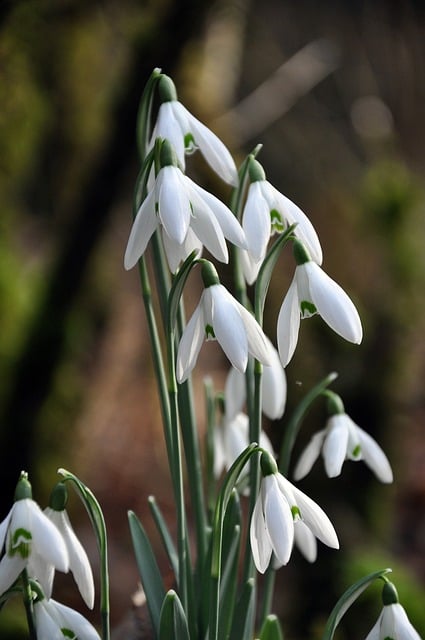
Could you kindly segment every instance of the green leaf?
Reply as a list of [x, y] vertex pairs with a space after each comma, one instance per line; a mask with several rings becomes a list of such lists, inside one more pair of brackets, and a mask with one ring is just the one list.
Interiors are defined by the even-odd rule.
[[130, 529], [138, 570], [146, 597], [148, 607], [154, 630], [158, 636], [160, 623], [161, 609], [166, 594], [161, 575], [149, 540], [143, 527], [135, 514], [129, 510], [128, 515]]
[[163, 602], [160, 614], [159, 629], [159, 640], [190, 640], [190, 638], [186, 616], [178, 595], [174, 590], [169, 590], [166, 595]]
[[143, 163], [146, 155], [147, 148], [151, 135], [151, 116], [154, 92], [158, 81], [162, 74], [160, 69], [155, 68], [145, 86], [140, 102], [137, 119], [137, 139], [140, 158]]
[[154, 497], [150, 496], [148, 499], [148, 503], [156, 525], [160, 534], [174, 573], [176, 580], [177, 585], [179, 581], [178, 561], [178, 557], [176, 548], [169, 532], [168, 528], [161, 511]]
[[392, 571], [389, 567], [372, 573], [364, 577], [348, 588], [338, 601], [331, 613], [328, 619], [322, 639], [323, 640], [332, 640], [336, 629], [340, 621], [346, 612], [355, 601], [368, 586], [377, 579], [381, 578]]
[[186, 259], [178, 271], [173, 281], [168, 300], [167, 315], [167, 328], [169, 332], [173, 332], [175, 327], [178, 309], [184, 286], [191, 270], [195, 264], [196, 264], [200, 261], [196, 259], [197, 252], [195, 249]]
[[297, 224], [293, 224], [286, 229], [285, 231], [274, 243], [267, 254], [261, 266], [257, 279], [255, 289], [255, 316], [258, 322], [262, 325], [262, 320], [265, 302], [266, 297], [273, 272], [275, 266], [281, 251], [292, 235], [292, 233]]
[[260, 633], [259, 640], [283, 640], [283, 634], [279, 620], [276, 615], [270, 613], [265, 620]]
[[256, 591], [254, 578], [250, 578], [244, 585], [240, 598], [235, 608], [231, 632], [228, 640], [251, 640], [253, 636], [253, 632], [255, 615], [255, 597]]

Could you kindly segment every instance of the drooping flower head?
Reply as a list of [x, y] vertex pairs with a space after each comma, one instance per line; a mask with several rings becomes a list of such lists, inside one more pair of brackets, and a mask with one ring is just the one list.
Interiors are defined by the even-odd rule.
[[[82, 597], [89, 608], [92, 609], [94, 605], [94, 584], [92, 570], [86, 553], [75, 533], [70, 522], [66, 509], [68, 494], [65, 483], [59, 482], [54, 488], [51, 495], [50, 505], [43, 511], [52, 523], [53, 522], [62, 535], [64, 541], [66, 546], [69, 558], [69, 568], [72, 573]], [[45, 563], [46, 587], [45, 594], [47, 598], [50, 598], [52, 590], [55, 569], [53, 565]]]
[[183, 332], [178, 349], [176, 371], [178, 381], [182, 382], [187, 379], [195, 365], [202, 345], [205, 339], [217, 339], [226, 355], [234, 367], [243, 372], [245, 371], [250, 354], [264, 364], [269, 364], [270, 360], [269, 347], [265, 336], [260, 326], [251, 313], [236, 300], [220, 282], [214, 266], [208, 261], [204, 261], [202, 268], [202, 276], [205, 288], [198, 305]]
[[244, 233], [237, 220], [228, 207], [213, 195], [200, 187], [184, 174], [178, 166], [175, 150], [168, 140], [163, 140], [160, 149], [160, 167], [153, 186], [139, 207], [131, 230], [124, 258], [124, 267], [130, 270], [144, 253], [151, 237], [159, 226], [162, 230], [166, 254], [171, 271], [175, 272], [182, 260], [186, 259], [193, 249], [200, 251], [203, 244], [218, 261], [228, 262], [228, 253], [225, 238], [242, 248], [246, 246]]
[[[284, 476], [279, 473], [274, 459], [264, 451], [261, 456], [261, 465], [262, 477], [259, 494], [256, 501], [252, 516], [250, 527], [250, 539], [254, 562], [258, 571], [264, 573], [269, 565], [273, 552], [276, 557], [277, 565], [285, 565], [289, 561], [294, 543], [296, 522], [301, 519], [313, 535], [331, 548], [339, 549], [339, 543], [333, 526], [326, 514], [315, 502], [289, 482]], [[311, 544], [311, 536], [300, 530], [299, 535], [300, 545], [306, 556], [310, 555], [312, 560], [315, 556], [315, 550]]]
[[63, 572], [67, 572], [69, 568], [69, 561], [67, 549], [62, 537], [56, 526], [51, 522], [32, 498], [32, 490], [26, 473], [22, 472], [15, 491], [15, 501], [8, 515], [0, 524], [0, 552], [4, 547], [4, 554], [0, 562], [0, 594], [4, 593], [15, 581], [24, 569], [28, 568], [29, 575], [39, 579], [44, 591], [49, 587], [43, 579], [45, 565], [51, 566]]
[[150, 146], [153, 147], [156, 139], [161, 138], [169, 140], [175, 149], [180, 166], [185, 170], [185, 152], [190, 153], [199, 148], [206, 161], [217, 174], [226, 182], [234, 186], [238, 185], [238, 176], [236, 167], [232, 157], [226, 146], [213, 132], [190, 113], [178, 100], [176, 88], [171, 78], [162, 73], [158, 83], [158, 92], [161, 103], [158, 113], [157, 120], [152, 133]]
[[324, 272], [318, 264], [311, 260], [310, 255], [306, 248], [299, 240], [294, 240], [294, 256], [297, 263], [294, 277], [282, 304], [278, 317], [277, 332], [278, 348], [281, 360], [284, 367], [290, 362], [296, 347], [301, 318], [308, 318], [318, 313], [323, 319], [336, 333], [350, 342], [357, 344], [361, 342], [363, 333], [360, 318], [356, 308], [350, 298], [341, 287]]
[[384, 585], [382, 593], [383, 609], [376, 623], [365, 640], [421, 640], [421, 638], [409, 620], [403, 607], [399, 602], [397, 591], [395, 587], [390, 581], [386, 581]]
[[35, 627], [37, 635], [37, 640], [62, 640], [65, 638], [71, 638], [77, 640], [100, 640], [100, 636], [92, 625], [78, 612], [52, 599], [38, 598], [34, 605], [34, 613]]
[[306, 246], [313, 260], [320, 265], [322, 261], [322, 251], [316, 231], [310, 221], [300, 208], [280, 192], [267, 181], [263, 168], [257, 160], [251, 157], [249, 167], [250, 185], [242, 216], [242, 225], [247, 239], [248, 253], [254, 263], [261, 263], [264, 258], [269, 240], [273, 233], [282, 233], [288, 226], [297, 223], [294, 233]]
[[328, 411], [330, 415], [325, 428], [314, 435], [301, 455], [294, 472], [294, 480], [299, 480], [307, 475], [322, 451], [326, 473], [330, 478], [340, 475], [344, 461], [349, 460], [358, 461], [363, 460], [375, 474], [382, 483], [392, 483], [393, 476], [390, 464], [385, 454], [374, 439], [356, 424], [345, 412], [343, 402], [338, 395], [327, 390], [328, 402]]

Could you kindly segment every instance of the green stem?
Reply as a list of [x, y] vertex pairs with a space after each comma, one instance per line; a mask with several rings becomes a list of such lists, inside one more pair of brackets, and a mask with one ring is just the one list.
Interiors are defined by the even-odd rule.
[[23, 583], [23, 597], [27, 620], [30, 640], [37, 640], [37, 635], [35, 626], [34, 613], [34, 609], [32, 591], [28, 576], [28, 573], [26, 569], [24, 569], [21, 575]]
[[273, 599], [276, 573], [276, 570], [270, 565], [267, 570], [265, 576], [263, 587], [263, 597], [261, 610], [259, 618], [259, 627], [261, 628], [268, 615], [272, 612]]

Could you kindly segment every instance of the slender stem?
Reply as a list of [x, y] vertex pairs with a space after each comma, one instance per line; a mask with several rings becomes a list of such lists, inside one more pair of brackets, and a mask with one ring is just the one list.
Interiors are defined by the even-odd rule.
[[34, 609], [32, 593], [32, 589], [29, 581], [27, 569], [24, 569], [21, 575], [23, 583], [23, 597], [27, 620], [30, 640], [37, 640], [37, 635], [35, 626], [34, 615]]
[[263, 597], [261, 610], [259, 618], [259, 624], [260, 628], [261, 628], [265, 620], [272, 610], [274, 590], [275, 583], [276, 571], [270, 564], [266, 572], [263, 587]]

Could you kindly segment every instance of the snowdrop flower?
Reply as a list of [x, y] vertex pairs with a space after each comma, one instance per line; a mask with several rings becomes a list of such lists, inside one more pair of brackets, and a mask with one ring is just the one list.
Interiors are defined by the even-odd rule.
[[388, 581], [383, 587], [382, 598], [384, 606], [380, 615], [376, 623], [365, 640], [421, 640], [421, 638], [410, 622], [402, 605], [399, 603], [397, 591], [392, 583]]
[[228, 207], [217, 198], [197, 185], [178, 168], [174, 150], [168, 141], [164, 139], [160, 153], [160, 162], [161, 166], [153, 187], [139, 208], [131, 230], [124, 258], [124, 265], [127, 270], [132, 268], [144, 253], [148, 243], [155, 230], [160, 226], [166, 239], [164, 243], [168, 261], [171, 269], [175, 271], [179, 262], [187, 257], [195, 246], [199, 249], [200, 245], [204, 245], [215, 258], [223, 262], [228, 262], [228, 253], [225, 238], [243, 249], [246, 245], [244, 233], [240, 225]]
[[[26, 472], [22, 472], [15, 493], [15, 501], [8, 515], [0, 524], [0, 550], [4, 548], [4, 554], [0, 562], [0, 594], [4, 593], [15, 581], [24, 569], [28, 568], [31, 575], [37, 577], [44, 574], [44, 565], [50, 565], [63, 572], [67, 572], [69, 568], [69, 562], [67, 550], [61, 535], [55, 525], [51, 522], [32, 498], [31, 486], [28, 481]], [[43, 589], [48, 586], [40, 579]]]
[[294, 245], [294, 254], [297, 264], [294, 277], [282, 304], [278, 317], [277, 332], [278, 348], [281, 360], [284, 367], [288, 364], [292, 357], [297, 343], [300, 323], [300, 318], [307, 318], [318, 313], [329, 326], [338, 334], [352, 343], [359, 344], [362, 339], [362, 325], [357, 311], [352, 301], [340, 286], [325, 273], [318, 264], [312, 261], [304, 245], [296, 239]]
[[34, 615], [37, 640], [63, 640], [63, 638], [71, 638], [77, 640], [100, 640], [100, 636], [92, 625], [80, 614], [76, 611], [52, 599], [38, 599], [34, 605]]
[[[219, 477], [224, 470], [228, 470], [237, 458], [247, 447], [250, 443], [249, 432], [249, 417], [244, 413], [241, 412], [229, 419], [224, 415], [220, 425], [217, 425], [214, 431], [214, 476]], [[259, 443], [260, 447], [264, 449], [274, 456], [273, 447], [266, 433], [262, 429], [260, 433]], [[245, 467], [244, 471], [248, 472], [248, 467]]]
[[[335, 549], [339, 548], [339, 543], [333, 526], [328, 517], [316, 503], [293, 485], [277, 471], [277, 466], [273, 458], [268, 454], [263, 452], [261, 458], [262, 477], [259, 494], [255, 504], [250, 526], [250, 539], [254, 562], [258, 571], [264, 573], [269, 565], [273, 552], [276, 557], [276, 561], [281, 565], [285, 565], [289, 560], [294, 542], [296, 521], [300, 520], [305, 524], [314, 536], [330, 547]], [[309, 544], [308, 540], [305, 545]]]
[[[66, 546], [69, 558], [69, 568], [73, 575], [83, 599], [89, 608], [92, 609], [94, 605], [94, 582], [91, 567], [86, 553], [78, 539], [72, 527], [67, 513], [65, 507], [68, 497], [66, 485], [60, 481], [53, 490], [50, 501], [50, 506], [43, 511], [49, 519], [57, 528], [61, 533]], [[54, 575], [54, 566], [45, 563], [45, 583], [47, 587], [44, 592], [47, 598], [51, 597]]]
[[355, 461], [363, 460], [375, 474], [382, 483], [390, 483], [394, 480], [390, 464], [385, 454], [373, 438], [357, 425], [345, 412], [341, 398], [328, 390], [328, 410], [330, 415], [325, 428], [314, 435], [302, 454], [296, 466], [294, 473], [295, 480], [299, 480], [307, 475], [322, 451], [327, 475], [332, 478], [340, 475], [344, 461], [348, 459]]
[[233, 158], [224, 144], [213, 132], [196, 118], [178, 101], [175, 86], [172, 79], [162, 73], [158, 86], [161, 105], [159, 109], [156, 123], [153, 130], [150, 146], [152, 148], [156, 138], [168, 139], [176, 150], [178, 161], [184, 171], [185, 165], [185, 151], [190, 152], [199, 148], [206, 161], [215, 172], [226, 182], [234, 186], [238, 185], [238, 173]]
[[265, 336], [260, 326], [250, 312], [241, 305], [227, 290], [220, 282], [213, 264], [205, 260], [202, 267], [202, 276], [205, 287], [198, 305], [183, 332], [178, 349], [176, 369], [177, 380], [181, 383], [187, 379], [195, 365], [204, 339], [217, 339], [226, 355], [234, 367], [243, 372], [245, 371], [250, 354], [264, 364], [270, 364], [270, 356], [269, 347]]
[[304, 244], [315, 262], [320, 265], [322, 261], [322, 251], [317, 234], [308, 218], [297, 205], [281, 193], [267, 181], [264, 171], [260, 163], [251, 156], [249, 167], [249, 174], [251, 182], [242, 216], [242, 225], [247, 239], [248, 251], [253, 260], [250, 269], [256, 269], [255, 264], [261, 263], [265, 255], [270, 236], [275, 232], [282, 233], [286, 227], [297, 223], [294, 233]]
[[[262, 412], [271, 420], [276, 420], [282, 417], [285, 409], [287, 392], [287, 385], [285, 372], [280, 361], [279, 354], [269, 339], [266, 337], [269, 349], [270, 359], [270, 364], [263, 367], [263, 372], [261, 380], [261, 384]], [[231, 368], [226, 379], [225, 388], [225, 407], [226, 415], [228, 420], [242, 410], [246, 400], [246, 383], [245, 376], [235, 368]]]

